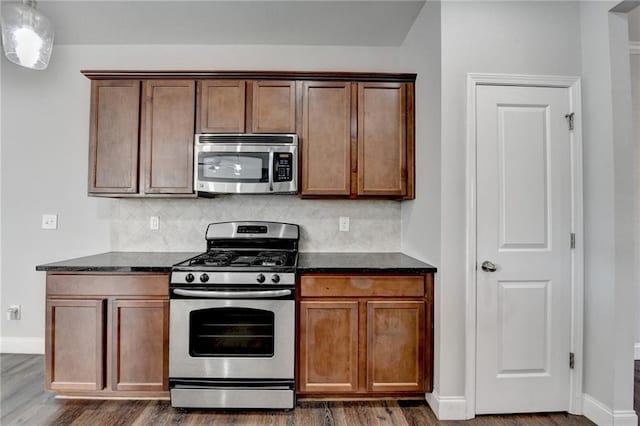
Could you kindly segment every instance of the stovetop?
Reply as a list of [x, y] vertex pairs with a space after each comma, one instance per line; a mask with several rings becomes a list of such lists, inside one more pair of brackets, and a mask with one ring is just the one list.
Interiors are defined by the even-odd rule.
[[243, 222], [227, 222], [213, 223], [208, 226], [205, 236], [208, 251], [172, 266], [171, 285], [261, 285], [293, 285], [295, 281], [295, 273], [298, 257], [299, 226], [292, 224], [273, 222]]
[[213, 249], [201, 254], [176, 265], [174, 265], [174, 270], [185, 270], [224, 271], [228, 272], [241, 271], [287, 271], [295, 268], [297, 261], [297, 251], [267, 250], [217, 250]]

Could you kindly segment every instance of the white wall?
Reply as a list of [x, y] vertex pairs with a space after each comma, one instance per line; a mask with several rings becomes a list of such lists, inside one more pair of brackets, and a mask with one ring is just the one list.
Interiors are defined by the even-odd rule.
[[436, 265], [440, 264], [440, 215], [439, 202], [441, 195], [440, 180], [441, 126], [440, 83], [441, 77], [440, 2], [427, 2], [401, 47], [402, 58], [405, 62], [404, 68], [420, 70], [416, 83], [416, 142], [416, 200], [402, 202], [402, 250], [406, 253]]
[[[417, 56], [430, 57], [416, 40], [409, 47], [258, 46], [175, 46], [171, 45], [135, 46], [56, 46], [49, 69], [39, 72], [26, 70], [4, 61], [1, 85], [2, 93], [2, 202], [2, 282], [0, 311], [4, 311], [9, 304], [17, 303], [23, 305], [23, 316], [20, 322], [7, 322], [3, 314], [0, 321], [2, 343], [14, 344], [16, 338], [29, 339], [32, 348], [40, 343], [44, 333], [44, 273], [33, 271], [36, 264], [107, 251], [111, 248], [111, 225], [118, 217], [114, 210], [121, 201], [86, 197], [90, 82], [79, 73], [81, 69], [212, 69], [414, 72], [419, 74], [418, 91], [438, 85], [438, 76], [429, 74], [437, 71], [426, 59], [416, 60]], [[415, 140], [425, 164], [417, 166], [438, 169], [438, 158], [428, 157], [428, 150], [439, 145], [438, 138], [427, 138], [427, 132], [419, 129]], [[435, 8], [429, 4], [421, 13], [416, 34], [427, 39], [437, 36], [438, 28], [426, 27], [430, 20], [422, 15]], [[59, 213], [59, 231], [44, 231], [39, 229], [41, 213]], [[434, 108], [426, 96], [416, 99], [416, 109], [423, 115]], [[440, 211], [437, 195], [420, 214], [433, 217], [432, 211]], [[427, 240], [421, 253], [438, 253], [438, 242]], [[399, 204], [385, 211], [399, 219], [401, 214]], [[431, 186], [430, 192], [417, 196], [429, 197], [438, 191]], [[399, 249], [399, 240], [390, 242], [391, 249]], [[429, 228], [435, 233], [439, 223], [432, 223]], [[370, 204], [354, 202], [364, 210]], [[147, 210], [142, 207], [135, 210], [146, 216]]]
[[441, 158], [442, 180], [441, 186], [442, 198], [441, 212], [442, 218], [439, 309], [441, 320], [437, 325], [440, 336], [439, 363], [435, 369], [438, 394], [447, 397], [463, 397], [465, 390], [465, 231], [466, 86], [467, 73], [502, 73], [527, 74], [580, 75], [580, 29], [578, 4], [571, 2], [533, 2], [443, 2], [442, 7], [442, 151]]
[[[637, 51], [630, 56], [631, 64], [631, 74], [633, 111], [634, 117], [634, 138], [637, 152], [635, 157], [636, 161], [636, 170], [640, 170], [640, 156], [637, 154], [640, 149], [640, 51]], [[637, 238], [636, 251], [637, 259], [636, 264], [640, 269], [640, 214], [636, 214], [636, 234]], [[640, 359], [640, 315], [636, 315], [636, 345], [638, 346], [636, 359]], [[640, 212], [640, 185], [636, 185], [636, 213]], [[637, 288], [637, 307], [640, 307], [640, 281], [638, 281]]]
[[[2, 196], [2, 189], [3, 183], [1, 170], [2, 168], [2, 148], [3, 144], [2, 139], [2, 87], [1, 83], [2, 79], [2, 75], [3, 61], [0, 61], [0, 311], [4, 307], [1, 288], [2, 288], [2, 240], [2, 213], [3, 209]], [[2, 336], [2, 327], [0, 323], [0, 336]]]
[[[634, 137], [636, 150], [640, 152], [640, 46], [635, 46], [631, 51], [631, 73], [632, 95], [632, 111], [634, 115]], [[640, 45], [640, 6], [629, 12], [628, 18], [629, 34], [629, 40]], [[640, 185], [636, 185], [636, 226], [635, 230], [637, 238], [636, 243], [637, 266], [636, 275], [640, 277]], [[636, 315], [636, 341], [635, 358], [640, 360], [640, 315]], [[637, 280], [637, 287], [636, 306], [640, 308], [640, 280]], [[640, 156], [637, 151], [636, 155], [636, 170], [640, 170]]]
[[[582, 44], [584, 158], [585, 264], [584, 392], [611, 409], [615, 413], [633, 412], [633, 351], [635, 296], [635, 250], [633, 229], [634, 225], [635, 151], [632, 141], [629, 53], [627, 49], [628, 35], [626, 16], [607, 13], [618, 2], [587, 2], [581, 4]], [[585, 411], [591, 408], [585, 404]]]
[[[43, 72], [28, 70], [7, 62], [3, 54], [2, 93], [2, 192], [1, 252], [2, 262], [2, 287], [1, 326], [3, 351], [8, 343], [29, 352], [41, 349], [44, 326], [44, 273], [34, 271], [36, 264], [66, 257], [73, 257], [109, 249], [109, 201], [86, 197], [87, 167], [88, 104], [89, 88], [84, 77], [76, 71], [80, 58], [64, 63], [64, 49], [58, 49], [50, 68]], [[59, 229], [55, 231], [40, 230], [41, 213], [55, 213], [59, 215]], [[4, 313], [10, 304], [22, 305], [22, 320], [7, 322]]]
[[637, 7], [631, 11], [628, 15], [629, 33], [629, 39], [632, 41], [640, 42], [640, 7]]

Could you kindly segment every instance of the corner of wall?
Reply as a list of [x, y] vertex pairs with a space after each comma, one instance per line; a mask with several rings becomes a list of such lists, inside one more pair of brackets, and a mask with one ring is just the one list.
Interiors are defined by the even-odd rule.
[[426, 393], [426, 399], [428, 403], [438, 420], [466, 420], [474, 417], [467, 417], [467, 400], [462, 396], [441, 396], [435, 391], [432, 393]]
[[604, 404], [591, 396], [587, 394], [583, 394], [583, 415], [598, 425], [625, 426], [634, 426], [638, 425], [638, 418], [634, 410], [612, 410]]

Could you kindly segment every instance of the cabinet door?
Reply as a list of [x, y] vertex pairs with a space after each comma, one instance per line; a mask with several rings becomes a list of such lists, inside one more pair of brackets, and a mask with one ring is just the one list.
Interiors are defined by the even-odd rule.
[[143, 114], [142, 137], [144, 160], [144, 174], [145, 180], [144, 193], [193, 193], [193, 157], [195, 110], [195, 82], [188, 80], [151, 80], [145, 82], [143, 88]]
[[303, 126], [302, 153], [302, 195], [349, 195], [351, 190], [351, 83], [331, 82], [306, 82], [303, 86]]
[[300, 305], [300, 332], [299, 387], [301, 392], [327, 393], [336, 392], [356, 392], [358, 385], [358, 301], [302, 301]]
[[424, 391], [425, 339], [425, 301], [368, 301], [367, 309], [367, 391], [379, 392], [412, 391]]
[[245, 133], [245, 80], [205, 80], [199, 82], [199, 124], [197, 127], [199, 133]]
[[67, 391], [91, 391], [100, 390], [104, 388], [105, 356], [104, 350], [105, 316], [105, 299], [76, 300], [48, 299], [46, 303], [46, 333], [45, 384], [46, 390]]
[[406, 85], [401, 83], [358, 83], [358, 180], [357, 189], [358, 195], [387, 196], [406, 196], [407, 179], [406, 106]]
[[168, 300], [113, 300], [112, 311], [112, 349], [113, 369], [112, 374], [113, 390], [122, 391], [162, 391], [168, 389], [168, 324], [169, 304]]
[[295, 83], [291, 81], [265, 81], [252, 81], [252, 133], [295, 133], [296, 129], [295, 124]]
[[109, 193], [122, 194], [138, 192], [138, 156], [139, 134], [140, 81], [124, 80], [111, 81], [107, 80], [94, 80], [91, 85], [90, 140], [89, 173], [88, 193]]

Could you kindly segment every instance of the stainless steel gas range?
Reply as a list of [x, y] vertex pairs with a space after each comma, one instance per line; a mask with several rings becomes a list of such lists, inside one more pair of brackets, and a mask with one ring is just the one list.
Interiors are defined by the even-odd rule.
[[227, 408], [259, 408], [292, 409], [295, 403], [294, 385], [295, 345], [295, 271], [298, 254], [299, 229], [297, 225], [271, 222], [226, 222], [209, 224], [206, 232], [207, 252], [172, 267], [170, 286], [170, 324], [169, 367], [171, 402], [173, 407]]

